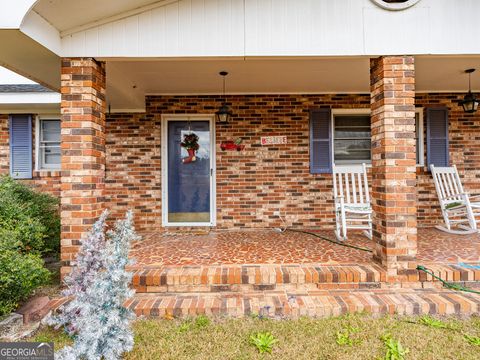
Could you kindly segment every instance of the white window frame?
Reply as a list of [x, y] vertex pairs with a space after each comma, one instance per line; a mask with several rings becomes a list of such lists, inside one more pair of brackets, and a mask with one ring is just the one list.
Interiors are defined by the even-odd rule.
[[[332, 164], [335, 165], [335, 158], [334, 154], [335, 148], [335, 139], [334, 135], [335, 127], [335, 116], [349, 116], [347, 115], [356, 116], [354, 115], [360, 116], [371, 115], [371, 110], [364, 108], [353, 108], [351, 109], [332, 109], [331, 114], [331, 157]], [[415, 112], [419, 117], [419, 125], [418, 134], [420, 135], [419, 148], [415, 149], [423, 155], [419, 157], [420, 162], [415, 165], [418, 167], [425, 167], [424, 144], [425, 139], [424, 137], [423, 108], [415, 108]], [[342, 161], [337, 165], [357, 165], [360, 163], [354, 161], [350, 162]], [[370, 167], [371, 165], [371, 160], [366, 162], [367, 166]]]
[[425, 140], [424, 127], [424, 113], [423, 108], [416, 108], [414, 113], [418, 114], [419, 118], [418, 125], [418, 130], [416, 127], [416, 132], [419, 134], [420, 138], [419, 144], [418, 148], [416, 148], [417, 153], [422, 154], [419, 158], [419, 163], [417, 163], [417, 167], [424, 167], [425, 165], [425, 161], [424, 144]]
[[44, 115], [40, 115], [36, 116], [35, 121], [35, 171], [57, 171], [61, 169], [61, 163], [56, 166], [46, 167], [42, 167], [40, 147], [40, 137], [41, 128], [40, 124], [42, 120], [56, 120], [61, 121], [61, 117], [57, 114], [51, 115], [46, 114]]

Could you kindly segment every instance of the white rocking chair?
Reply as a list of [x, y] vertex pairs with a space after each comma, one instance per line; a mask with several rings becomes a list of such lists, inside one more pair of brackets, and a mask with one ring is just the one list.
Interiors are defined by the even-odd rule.
[[335, 206], [336, 222], [336, 228], [335, 235], [339, 241], [347, 240], [347, 229], [360, 229], [365, 230], [365, 235], [372, 240], [372, 210], [370, 202], [366, 164], [353, 166], [334, 166], [333, 171], [333, 186]]
[[[436, 226], [437, 229], [453, 234], [470, 234], [478, 232], [475, 215], [480, 215], [480, 201], [471, 202], [471, 199], [478, 198], [478, 196], [470, 197], [464, 190], [456, 166], [448, 167], [436, 167], [432, 165], [430, 166], [441, 209], [445, 224], [445, 226]], [[455, 225], [459, 230], [452, 229]]]

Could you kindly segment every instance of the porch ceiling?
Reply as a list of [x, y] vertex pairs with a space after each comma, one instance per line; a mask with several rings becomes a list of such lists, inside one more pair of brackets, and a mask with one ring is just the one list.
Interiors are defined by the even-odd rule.
[[[107, 60], [107, 89], [108, 101], [113, 111], [132, 110], [143, 111], [145, 94], [219, 94], [223, 86], [218, 71], [225, 70], [230, 73], [227, 79], [227, 94], [298, 93], [369, 93], [369, 57], [341, 57], [335, 58], [261, 58], [195, 59], [144, 60], [140, 59], [100, 59]], [[463, 71], [468, 68], [480, 68], [480, 56], [417, 56], [416, 61], [416, 92], [465, 92], [467, 88], [467, 78]], [[472, 86], [475, 91], [480, 91], [480, 71], [472, 75]]]

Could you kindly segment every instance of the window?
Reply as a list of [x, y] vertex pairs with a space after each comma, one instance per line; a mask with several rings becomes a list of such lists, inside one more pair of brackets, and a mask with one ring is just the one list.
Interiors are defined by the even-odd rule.
[[[351, 110], [333, 110], [333, 121], [332, 125], [333, 131], [333, 164], [342, 164], [371, 163], [371, 124], [370, 115], [359, 109]], [[424, 166], [424, 138], [423, 115], [423, 109], [416, 109], [415, 115], [416, 137], [416, 161], [418, 166]]]
[[371, 160], [371, 134], [370, 115], [334, 115], [333, 132], [334, 130], [333, 139], [334, 137], [333, 145], [334, 163], [339, 164], [350, 163], [369, 163]]
[[[371, 123], [369, 109], [337, 109], [331, 110], [326, 108], [310, 111], [310, 172], [316, 174], [331, 173], [333, 165], [371, 163]], [[425, 166], [424, 140], [423, 109], [417, 108], [415, 112], [415, 130], [417, 166]], [[430, 122], [438, 128], [443, 124], [444, 128], [447, 120]], [[445, 142], [446, 136], [442, 135], [441, 141]], [[427, 149], [427, 158], [431, 151]], [[447, 148], [443, 144], [441, 149]], [[441, 153], [448, 152], [448, 149]]]
[[60, 143], [61, 125], [60, 119], [40, 118], [37, 123], [37, 135], [37, 166], [38, 170], [60, 169], [61, 161]]

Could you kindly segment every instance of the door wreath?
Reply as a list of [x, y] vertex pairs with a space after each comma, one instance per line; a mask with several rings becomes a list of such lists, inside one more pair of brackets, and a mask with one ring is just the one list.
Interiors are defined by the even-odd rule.
[[196, 160], [196, 152], [199, 148], [200, 147], [198, 143], [199, 139], [199, 138], [195, 133], [185, 134], [183, 140], [180, 145], [187, 150], [188, 154], [188, 156], [182, 159], [182, 164], [186, 164], [197, 161]]

